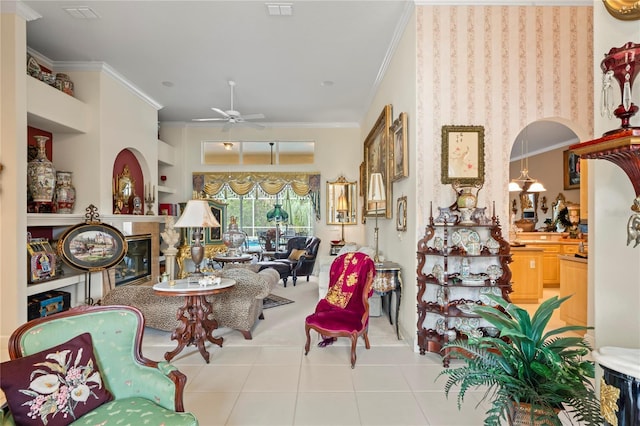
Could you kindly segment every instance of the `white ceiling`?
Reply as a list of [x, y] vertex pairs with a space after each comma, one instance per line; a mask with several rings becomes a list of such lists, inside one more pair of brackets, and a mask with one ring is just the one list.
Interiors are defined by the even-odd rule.
[[[234, 108], [244, 114], [262, 113], [266, 118], [258, 121], [268, 126], [289, 125], [358, 126], [365, 114], [413, 7], [413, 1], [401, 0], [292, 0], [292, 16], [268, 16], [267, 2], [234, 0], [98, 1], [47, 0], [23, 2], [42, 17], [27, 23], [27, 45], [55, 63], [64, 62], [105, 62], [147, 96], [160, 105], [159, 120], [191, 122], [192, 118], [218, 117], [211, 107], [230, 109], [229, 79], [236, 82]], [[545, 150], [545, 146], [565, 146], [578, 140], [565, 126], [540, 121], [528, 129], [529, 153]], [[98, 19], [76, 19], [64, 10], [69, 7], [88, 7], [97, 15]]]

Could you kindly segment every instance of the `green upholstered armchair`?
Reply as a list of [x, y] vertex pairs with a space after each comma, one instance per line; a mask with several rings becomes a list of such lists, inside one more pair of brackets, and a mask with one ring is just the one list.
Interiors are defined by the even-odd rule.
[[[141, 347], [144, 324], [144, 318], [138, 309], [127, 306], [82, 306], [47, 317], [37, 319], [24, 324], [14, 331], [9, 342], [9, 355], [12, 360], [43, 351], [85, 333], [91, 334], [95, 358], [102, 376], [103, 384], [113, 396], [113, 400], [105, 403], [74, 421], [74, 425], [89, 425], [118, 423], [113, 419], [123, 420], [123, 424], [149, 424], [198, 425], [197, 419], [190, 413], [184, 413], [183, 392], [187, 377], [169, 363], [151, 361], [142, 356]], [[3, 418], [3, 425], [14, 425], [11, 414], [7, 413]]]

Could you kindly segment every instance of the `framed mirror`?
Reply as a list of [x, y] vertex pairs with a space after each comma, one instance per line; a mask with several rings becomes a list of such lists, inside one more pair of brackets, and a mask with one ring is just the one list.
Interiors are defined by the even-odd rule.
[[327, 225], [355, 225], [357, 222], [357, 182], [348, 182], [344, 176], [340, 176], [336, 181], [327, 181], [326, 195], [327, 205]]

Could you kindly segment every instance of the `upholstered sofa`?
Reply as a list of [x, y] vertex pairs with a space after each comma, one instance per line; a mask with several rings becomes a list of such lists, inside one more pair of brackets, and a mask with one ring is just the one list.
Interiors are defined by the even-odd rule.
[[[257, 320], [263, 318], [263, 300], [272, 290], [280, 279], [278, 272], [270, 268], [255, 272], [249, 269], [229, 265], [222, 270], [222, 277], [236, 280], [236, 284], [227, 292], [207, 297], [212, 305], [214, 319], [218, 322], [219, 327], [228, 327], [240, 331], [247, 340], [252, 338], [251, 331]], [[130, 285], [118, 287], [106, 294], [102, 300], [102, 305], [128, 305], [136, 307], [143, 312], [147, 326], [164, 331], [174, 331], [177, 325], [176, 315], [177, 309], [184, 303], [183, 298], [159, 296], [154, 293], [152, 286], [142, 285]]]

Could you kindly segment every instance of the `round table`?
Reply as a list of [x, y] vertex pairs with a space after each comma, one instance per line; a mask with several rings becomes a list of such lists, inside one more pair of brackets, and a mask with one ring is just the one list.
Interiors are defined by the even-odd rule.
[[187, 346], [195, 345], [207, 363], [209, 363], [209, 352], [204, 348], [205, 339], [222, 347], [223, 337], [216, 338], [211, 334], [218, 326], [217, 321], [208, 317], [212, 312], [212, 307], [205, 297], [227, 291], [237, 282], [231, 279], [222, 279], [221, 284], [202, 286], [196, 282], [191, 282], [187, 279], [173, 281], [174, 285], [170, 282], [162, 282], [154, 285], [153, 289], [156, 294], [162, 296], [183, 296], [185, 300], [184, 305], [177, 310], [176, 319], [181, 321], [173, 332], [170, 339], [178, 341], [178, 346], [174, 350], [165, 353], [165, 360], [170, 361]]

